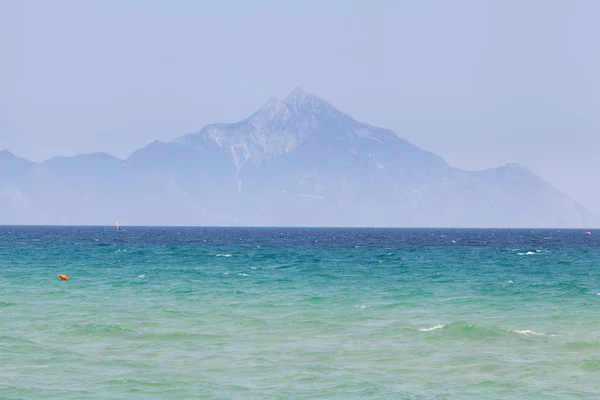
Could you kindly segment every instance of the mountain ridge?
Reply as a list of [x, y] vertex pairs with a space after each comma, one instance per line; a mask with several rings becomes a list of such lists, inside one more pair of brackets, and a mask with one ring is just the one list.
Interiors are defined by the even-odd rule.
[[478, 171], [467, 171], [451, 166], [440, 156], [417, 147], [390, 130], [359, 122], [320, 97], [297, 88], [282, 100], [270, 98], [253, 114], [238, 122], [208, 124], [198, 131], [177, 137], [168, 142], [154, 141], [121, 159], [105, 153], [84, 154], [73, 157], [55, 157], [36, 164], [6, 151], [0, 151], [0, 204], [0, 220], [59, 222], [63, 221], [86, 222], [120, 219], [124, 223], [159, 225], [264, 225], [455, 227], [587, 227], [600, 225], [598, 218], [574, 200], [522, 165], [511, 163]]

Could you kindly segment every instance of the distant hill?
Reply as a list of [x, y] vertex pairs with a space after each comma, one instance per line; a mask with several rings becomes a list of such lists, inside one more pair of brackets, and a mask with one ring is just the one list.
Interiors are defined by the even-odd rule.
[[240, 122], [213, 124], [168, 143], [154, 142], [136, 151], [125, 161], [103, 153], [89, 154], [70, 158], [58, 157], [39, 163], [30, 162], [7, 151], [0, 152], [0, 224], [113, 224], [115, 220], [132, 225], [241, 225], [266, 226], [522, 227], [588, 227], [600, 225], [598, 218], [568, 196], [520, 165], [510, 164], [482, 171], [470, 172], [451, 167], [440, 157], [417, 147], [390, 131], [356, 121], [317, 96], [296, 88], [285, 100], [271, 99], [250, 117]]

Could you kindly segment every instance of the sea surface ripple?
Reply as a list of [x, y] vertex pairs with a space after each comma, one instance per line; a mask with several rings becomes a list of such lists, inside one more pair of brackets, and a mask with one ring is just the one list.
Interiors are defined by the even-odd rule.
[[[77, 227], [0, 227], [0, 399], [353, 399], [598, 399], [600, 394], [600, 237], [575, 230], [345, 229], [263, 228], [209, 228]], [[70, 281], [61, 281], [56, 274], [67, 274]]]

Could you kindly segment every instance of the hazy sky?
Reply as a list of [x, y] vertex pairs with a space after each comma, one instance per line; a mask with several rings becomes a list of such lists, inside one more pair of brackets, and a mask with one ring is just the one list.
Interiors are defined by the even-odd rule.
[[480, 1], [369, 0], [227, 1], [57, 1], [0, 0], [0, 147], [37, 161], [56, 155], [72, 155], [83, 152], [104, 151], [122, 157], [154, 140], [169, 140], [213, 122], [233, 122], [249, 115], [271, 96], [283, 97], [296, 86], [317, 94], [359, 120], [395, 130], [401, 136], [426, 149], [437, 153], [456, 166], [468, 169], [493, 167], [509, 161], [522, 163], [600, 214], [600, 33], [598, 1]]

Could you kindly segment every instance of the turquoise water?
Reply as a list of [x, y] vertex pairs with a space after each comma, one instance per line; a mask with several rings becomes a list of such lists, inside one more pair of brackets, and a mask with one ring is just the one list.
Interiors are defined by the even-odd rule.
[[[586, 236], [583, 231], [431, 230], [179, 228], [78, 228], [0, 227], [0, 398], [5, 399], [353, 399], [599, 399], [600, 395], [600, 235]], [[69, 282], [60, 281], [57, 274], [69, 275]]]

